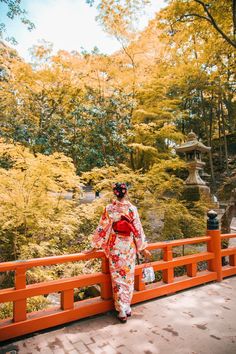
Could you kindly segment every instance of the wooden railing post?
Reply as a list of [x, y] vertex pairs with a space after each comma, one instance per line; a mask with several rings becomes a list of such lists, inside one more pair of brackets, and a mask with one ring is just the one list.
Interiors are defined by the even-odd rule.
[[229, 255], [229, 265], [232, 266], [236, 266], [236, 254], [232, 254], [234, 255]]
[[195, 277], [197, 274], [197, 263], [193, 263], [186, 265], [187, 275], [187, 276], [191, 277]]
[[136, 291], [140, 291], [145, 289], [145, 282], [143, 280], [143, 275], [141, 271], [141, 274], [139, 274], [135, 275], [134, 282], [134, 288]]
[[[27, 301], [26, 299], [22, 299], [13, 302], [13, 320], [14, 322], [18, 322], [23, 321], [27, 319], [27, 308], [26, 303], [27, 305]], [[17, 267], [17, 269], [15, 271], [15, 289], [17, 290], [26, 288], [26, 268], [24, 267]]]
[[[101, 298], [105, 300], [113, 298], [112, 297], [112, 290], [111, 281], [108, 282], [110, 283], [102, 283], [101, 286]], [[109, 266], [109, 262], [107, 257], [103, 257], [102, 260], [102, 271], [104, 274], [108, 274], [110, 273]]]
[[207, 223], [207, 235], [211, 237], [211, 239], [208, 243], [208, 251], [214, 253], [214, 259], [208, 262], [208, 271], [212, 271], [217, 273], [217, 281], [221, 282], [222, 278], [222, 265], [221, 244], [221, 233], [219, 229], [219, 222], [217, 218], [217, 214], [214, 210], [210, 210], [207, 214], [208, 218]]
[[61, 292], [61, 309], [64, 310], [68, 310], [73, 308], [74, 306], [74, 289], [69, 289]]
[[[163, 270], [162, 275], [163, 279], [163, 282], [168, 283], [172, 283], [174, 280], [174, 269], [172, 268], [167, 269]], [[165, 249], [164, 248], [163, 260], [166, 261], [171, 261], [173, 258], [172, 247], [171, 245], [167, 245]]]

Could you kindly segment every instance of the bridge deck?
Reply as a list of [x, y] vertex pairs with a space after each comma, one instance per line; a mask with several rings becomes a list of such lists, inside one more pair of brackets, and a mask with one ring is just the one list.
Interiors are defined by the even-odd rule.
[[41, 353], [46, 354], [61, 354], [65, 353], [72, 354], [80, 353], [109, 354], [160, 354], [167, 354], [171, 353], [178, 354], [231, 354], [236, 353], [236, 277], [231, 277], [219, 283], [212, 283], [187, 290], [172, 295], [149, 301], [133, 306], [133, 314], [126, 324], [119, 324], [112, 312], [79, 321], [15, 341], [5, 343], [0, 350], [0, 354], [6, 353], [13, 350], [21, 354]]

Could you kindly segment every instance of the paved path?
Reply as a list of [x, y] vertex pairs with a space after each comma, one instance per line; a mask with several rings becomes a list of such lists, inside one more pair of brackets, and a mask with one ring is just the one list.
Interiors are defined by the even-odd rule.
[[1, 354], [14, 350], [18, 353], [23, 354], [41, 353], [46, 354], [75, 354], [79, 353], [88, 354], [182, 354], [236, 354], [236, 277], [231, 277], [219, 283], [213, 283], [191, 289], [133, 306], [133, 314], [126, 324], [120, 324], [111, 312], [75, 322], [71, 324], [49, 331], [25, 338], [4, 346], [0, 350]]

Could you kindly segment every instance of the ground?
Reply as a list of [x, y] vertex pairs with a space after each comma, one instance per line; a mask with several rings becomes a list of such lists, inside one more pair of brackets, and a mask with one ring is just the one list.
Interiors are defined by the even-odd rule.
[[224, 280], [220, 283], [212, 283], [187, 290], [168, 296], [149, 301], [133, 306], [132, 316], [126, 324], [120, 324], [115, 317], [114, 313], [111, 312], [75, 322], [52, 330], [39, 333], [4, 344], [0, 350], [0, 354], [10, 353], [30, 354], [34, 353], [53, 354], [74, 354], [78, 353], [111, 354], [227, 354], [236, 354], [236, 304], [235, 300], [236, 292], [236, 276]]

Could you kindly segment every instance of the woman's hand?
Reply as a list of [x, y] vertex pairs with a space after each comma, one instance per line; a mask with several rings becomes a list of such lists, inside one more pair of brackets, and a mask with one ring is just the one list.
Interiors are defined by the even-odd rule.
[[141, 256], [144, 256], [145, 260], [150, 261], [151, 261], [152, 257], [152, 254], [146, 249], [143, 250], [139, 252], [143, 255]]

